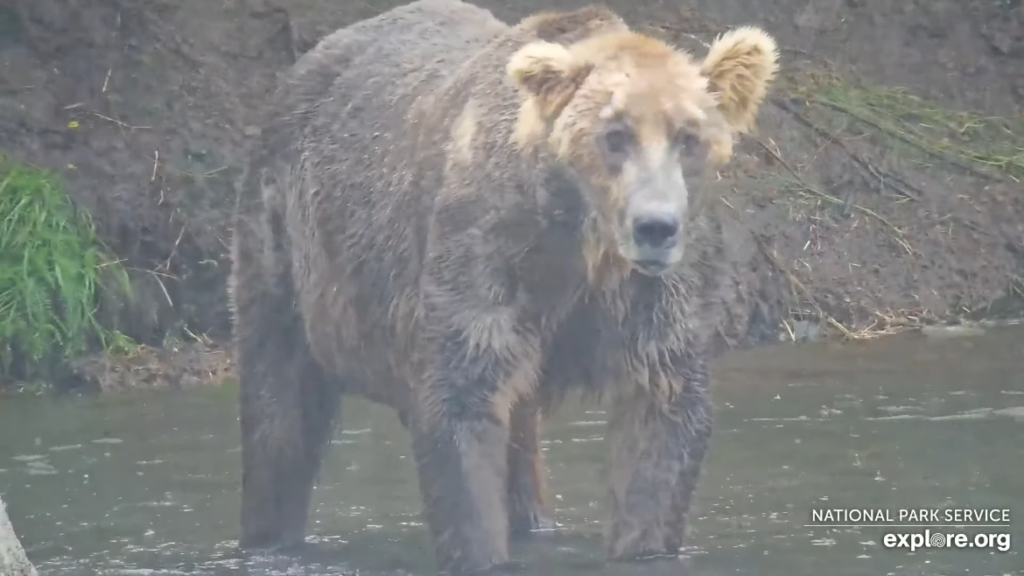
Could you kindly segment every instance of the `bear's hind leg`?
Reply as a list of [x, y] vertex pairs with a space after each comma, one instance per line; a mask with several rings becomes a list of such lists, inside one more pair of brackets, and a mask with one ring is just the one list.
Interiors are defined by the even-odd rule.
[[[339, 406], [340, 384], [325, 374], [309, 350], [302, 319], [294, 305], [294, 292], [281, 226], [270, 226], [273, 238], [262, 238], [249, 219], [236, 221], [232, 287], [232, 302], [235, 319], [234, 327], [240, 388], [240, 415], [242, 439], [242, 489], [240, 546], [244, 548], [277, 549], [303, 544], [310, 496], [323, 452], [329, 438]], [[265, 245], [275, 246], [273, 256], [268, 256]]]
[[509, 498], [508, 509], [510, 532], [513, 537], [522, 537], [538, 530], [547, 530], [555, 527], [555, 523], [545, 515], [546, 472], [540, 443], [541, 429], [541, 411], [539, 406], [534, 400], [523, 400], [513, 408], [510, 421], [510, 438], [508, 450], [508, 490]]
[[287, 327], [277, 324], [251, 336], [239, 346], [239, 371], [241, 392], [242, 457], [243, 461], [240, 547], [244, 548], [279, 549], [301, 545], [304, 540], [310, 497], [325, 447], [329, 439], [339, 405], [340, 388], [328, 379], [309, 354], [301, 333], [297, 334]]

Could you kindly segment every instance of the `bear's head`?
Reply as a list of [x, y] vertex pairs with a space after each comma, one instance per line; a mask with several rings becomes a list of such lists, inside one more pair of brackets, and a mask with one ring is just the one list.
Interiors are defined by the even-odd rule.
[[765, 32], [752, 26], [732, 30], [714, 41], [702, 63], [659, 40], [621, 29], [596, 35], [567, 46], [537, 40], [520, 48], [509, 60], [506, 73], [523, 98], [514, 137], [518, 147], [546, 146], [557, 161], [572, 171], [589, 206], [591, 227], [596, 231], [587, 254], [591, 268], [610, 257], [645, 274], [660, 276], [682, 260], [689, 239], [697, 233], [689, 226], [700, 211], [702, 192], [699, 180], [704, 168], [730, 159], [735, 136], [749, 131], [778, 67], [776, 42]]

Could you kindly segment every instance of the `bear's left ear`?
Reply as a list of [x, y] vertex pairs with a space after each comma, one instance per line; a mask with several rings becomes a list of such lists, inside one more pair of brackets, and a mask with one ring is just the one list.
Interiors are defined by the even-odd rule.
[[709, 91], [717, 95], [719, 108], [726, 120], [737, 133], [747, 133], [753, 128], [758, 110], [766, 95], [768, 87], [778, 70], [778, 51], [776, 41], [760, 28], [748, 26], [734, 29], [717, 38], [711, 46], [701, 66], [701, 72], [709, 81]]
[[577, 61], [565, 46], [545, 41], [538, 41], [525, 45], [513, 54], [507, 65], [507, 75], [512, 84], [522, 93], [533, 101], [535, 108], [545, 120], [549, 121], [559, 113], [571, 99], [576, 90], [590, 72], [592, 65]]

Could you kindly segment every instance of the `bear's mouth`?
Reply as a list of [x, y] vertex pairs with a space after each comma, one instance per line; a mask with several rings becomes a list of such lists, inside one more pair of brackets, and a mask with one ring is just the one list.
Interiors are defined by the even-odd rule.
[[643, 260], [634, 260], [633, 265], [636, 270], [644, 274], [651, 276], [660, 276], [670, 268], [669, 263], [663, 260], [647, 259]]

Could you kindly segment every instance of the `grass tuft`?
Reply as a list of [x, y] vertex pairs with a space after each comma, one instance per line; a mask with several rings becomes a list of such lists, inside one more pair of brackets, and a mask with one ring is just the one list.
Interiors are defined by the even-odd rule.
[[131, 294], [128, 277], [123, 267], [102, 250], [89, 215], [75, 207], [61, 188], [56, 175], [45, 170], [21, 164], [0, 155], [0, 370], [8, 375], [15, 360], [22, 364], [19, 376], [23, 378], [39, 376], [42, 361], [53, 359], [66, 359], [85, 352], [96, 344], [107, 350], [131, 348], [132, 342], [120, 332], [103, 327], [96, 315], [98, 290], [111, 282], [127, 296]]
[[833, 79], [820, 85], [811, 98], [812, 102], [826, 106], [871, 126], [890, 137], [903, 141], [929, 154], [965, 167], [994, 172], [1018, 182], [1024, 180], [1024, 115], [1005, 117], [988, 116], [966, 111], [948, 109], [914, 95], [904, 89], [872, 86], [859, 86]]

